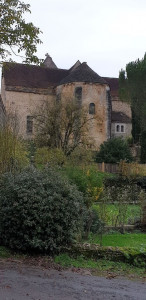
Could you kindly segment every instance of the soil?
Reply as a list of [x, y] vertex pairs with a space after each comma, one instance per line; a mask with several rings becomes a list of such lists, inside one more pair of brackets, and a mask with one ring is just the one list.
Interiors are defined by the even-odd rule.
[[64, 269], [58, 265], [56, 265], [51, 259], [50, 261], [38, 258], [33, 259], [22, 260], [4, 259], [0, 260], [0, 300], [75, 300], [87, 300], [109, 300], [113, 299], [120, 300], [146, 300], [146, 278], [142, 278], [140, 281], [136, 280], [130, 280], [119, 277], [112, 273], [107, 273], [106, 277], [92, 276], [91, 270], [71, 268], [72, 269]]

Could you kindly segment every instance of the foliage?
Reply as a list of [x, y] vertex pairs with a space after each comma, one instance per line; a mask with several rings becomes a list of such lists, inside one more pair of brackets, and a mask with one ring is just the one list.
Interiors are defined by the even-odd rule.
[[28, 154], [26, 150], [23, 142], [17, 138], [17, 137], [6, 125], [6, 127], [0, 130], [0, 173], [2, 173], [10, 171], [20, 170], [28, 164], [28, 160], [27, 155]]
[[[119, 204], [116, 202], [112, 204], [105, 203], [105, 212], [104, 217], [105, 225], [114, 227], [113, 231], [118, 226], [120, 226], [120, 220], [119, 213], [120, 215]], [[125, 211], [125, 223], [124, 225], [134, 224], [138, 222], [139, 223], [140, 223], [141, 213], [141, 208], [139, 204], [127, 204], [127, 208]], [[96, 212], [97, 211], [98, 216], [100, 217], [100, 203], [96, 204], [93, 204], [93, 208]], [[99, 232], [97, 231], [96, 231], [97, 233]]]
[[119, 164], [119, 174], [123, 177], [128, 178], [129, 181], [132, 180], [134, 184], [134, 181], [136, 181], [136, 179], [142, 176], [146, 175], [146, 166], [142, 164], [138, 164], [137, 162], [128, 163], [125, 161], [121, 161]]
[[84, 257], [97, 259], [102, 258], [106, 259], [107, 260], [121, 261], [129, 263], [137, 266], [146, 267], [146, 253], [145, 248], [142, 248], [138, 249], [134, 247], [121, 247], [115, 246], [117, 247], [109, 246], [99, 246], [99, 244], [92, 244], [88, 242], [89, 243], [84, 242], [86, 243], [78, 243], [74, 245], [72, 245], [72, 248], [66, 248], [65, 250], [69, 253], [70, 253], [76, 257], [78, 256], [76, 255], [84, 255]]
[[[120, 96], [122, 100], [130, 102], [132, 110], [132, 118], [133, 128], [132, 132], [134, 140], [135, 143], [139, 142], [141, 143], [141, 147], [142, 153], [145, 152], [145, 145], [146, 135], [142, 133], [146, 131], [146, 121], [145, 123], [146, 115], [146, 55], [144, 55], [144, 58], [140, 60], [139, 59], [133, 62], [128, 63], [126, 66], [126, 72], [122, 70], [120, 73], [119, 79], [120, 91]], [[141, 160], [142, 164], [146, 162], [146, 156], [142, 154]]]
[[132, 279], [135, 276], [141, 276], [139, 277], [145, 276], [145, 268], [139, 267], [137, 265], [137, 267], [121, 262], [108, 261], [107, 259], [100, 259], [96, 260], [92, 259], [88, 259], [86, 258], [82, 255], [77, 256], [76, 258], [72, 256], [65, 253], [59, 255], [55, 257], [55, 262], [60, 264], [64, 267], [73, 267], [71, 266], [78, 268], [87, 268], [92, 270], [92, 274], [95, 275], [101, 275], [105, 276], [105, 271], [109, 272], [106, 274], [110, 274], [111, 271], [118, 275], [126, 275], [124, 276], [132, 275]]
[[51, 148], [57, 148], [62, 149], [66, 156], [68, 156], [80, 145], [84, 145], [90, 144], [90, 138], [87, 139], [87, 132], [88, 132], [87, 128], [89, 120], [86, 109], [80, 106], [76, 99], [65, 99], [61, 101], [55, 101], [50, 104], [46, 100], [44, 103], [36, 112], [32, 112], [35, 120], [36, 134], [36, 140], [38, 147], [43, 147], [45, 146]]
[[6, 247], [0, 246], [0, 258], [9, 258], [11, 255], [10, 251], [6, 248]]
[[[104, 189], [102, 194], [100, 198], [101, 204], [98, 209], [99, 216], [100, 218], [100, 211], [102, 207], [102, 203], [104, 203], [104, 208], [103, 221], [107, 224], [111, 218], [112, 220], [112, 225], [116, 227], [119, 226], [121, 227], [121, 232], [125, 233], [124, 232], [124, 226], [127, 222], [127, 218], [129, 203], [135, 203], [139, 202], [140, 198], [140, 189], [137, 184], [137, 180], [119, 176], [120, 177], [106, 178], [105, 177], [104, 184]], [[108, 208], [107, 204], [111, 204], [117, 207], [116, 208], [115, 214], [113, 214], [113, 210], [109, 211]], [[138, 220], [134, 220], [140, 222], [140, 214]]]
[[104, 182], [105, 190], [106, 191], [107, 191], [108, 196], [106, 197], [110, 200], [106, 202], [115, 203], [113, 202], [120, 202], [120, 197], [122, 197], [124, 202], [131, 203], [137, 202], [138, 200], [138, 196], [140, 192], [140, 189], [138, 185], [137, 186], [138, 179], [126, 178], [127, 177], [117, 176], [118, 177], [109, 178], [105, 178]]
[[96, 209], [95, 208], [94, 204], [92, 207], [92, 223], [90, 228], [90, 232], [93, 233], [99, 233], [102, 228], [104, 225], [101, 220], [100, 218], [99, 220], [99, 211]]
[[79, 166], [73, 166], [69, 165], [64, 168], [64, 171], [67, 176], [71, 181], [72, 183], [76, 184], [76, 185], [81, 192], [86, 196], [87, 202], [86, 202], [88, 207], [90, 207], [94, 201], [97, 201], [102, 191], [102, 185], [103, 179], [106, 175], [100, 172], [98, 172], [96, 166], [92, 165], [87, 167], [88, 166], [83, 167]]
[[37, 148], [35, 155], [35, 163], [38, 165], [44, 165], [48, 164], [52, 166], [59, 165], [57, 166], [62, 166], [64, 163], [66, 159], [65, 155], [62, 150], [57, 148], [53, 149], [48, 149], [48, 147]]
[[146, 163], [146, 129], [145, 131], [143, 130], [141, 134], [141, 140], [140, 138], [141, 146], [141, 155], [140, 160], [141, 158], [141, 163]]
[[60, 251], [62, 247], [70, 244], [75, 240], [76, 234], [80, 235], [83, 223], [83, 217], [85, 210], [84, 200], [82, 195], [74, 185], [70, 185], [68, 181], [59, 176], [57, 172], [49, 168], [43, 171], [39, 171], [33, 168], [29, 168], [14, 177], [10, 174], [4, 174], [0, 182], [0, 233], [1, 241], [4, 245], [14, 249], [19, 249], [23, 251], [35, 251], [53, 253]]
[[124, 140], [120, 138], [112, 138], [100, 145], [100, 148], [96, 155], [96, 162], [115, 163], [121, 162], [119, 161], [121, 160], [132, 161], [132, 156], [126, 140]]
[[77, 166], [86, 166], [91, 165], [94, 161], [93, 155], [93, 151], [90, 150], [83, 146], [78, 146], [80, 147], [76, 147], [74, 151], [72, 152], [68, 158], [67, 162], [72, 165]]
[[40, 61], [35, 54], [37, 50], [36, 46], [41, 43], [40, 38], [39, 40], [40, 29], [36, 27], [31, 23], [26, 23], [24, 19], [24, 14], [30, 12], [30, 5], [18, 0], [0, 0], [0, 25], [1, 23], [0, 30], [0, 56], [2, 60], [5, 60], [7, 57], [12, 55], [17, 49], [18, 56], [21, 52], [25, 52], [25, 62], [32, 62], [37, 63]]

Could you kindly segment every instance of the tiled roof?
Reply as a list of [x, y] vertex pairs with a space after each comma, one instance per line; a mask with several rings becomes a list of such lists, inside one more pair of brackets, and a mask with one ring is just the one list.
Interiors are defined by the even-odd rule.
[[43, 88], [43, 89], [47, 88], [50, 84], [55, 86], [56, 85], [65, 77], [69, 74], [69, 70], [59, 69], [51, 69], [43, 67], [41, 67], [33, 65], [27, 65], [15, 63], [5, 63], [3, 69], [3, 73], [5, 80], [6, 87], [7, 86], [17, 86], [33, 88]]
[[34, 88], [38, 88], [47, 89], [51, 85], [56, 86], [62, 84], [73, 82], [81, 82], [94, 83], [109, 84], [111, 91], [111, 95], [118, 95], [118, 78], [101, 77], [95, 72], [85, 63], [81, 64], [78, 60], [75, 65], [68, 70], [64, 69], [52, 69], [44, 67], [41, 67], [33, 65], [29, 65], [14, 63], [5, 63], [3, 69], [3, 73], [5, 80], [6, 86], [17, 87]]
[[64, 84], [74, 82], [81, 82], [94, 83], [107, 84], [107, 82], [101, 77], [90, 68], [86, 63], [83, 63], [80, 65], [68, 75], [68, 76], [61, 80], [60, 84]]
[[115, 123], [115, 122], [122, 123], [131, 123], [131, 119], [125, 114], [122, 112], [120, 112], [112, 111], [111, 121]]
[[110, 87], [112, 97], [113, 96], [118, 96], [119, 92], [118, 94], [119, 88], [119, 79], [117, 78], [103, 77]]

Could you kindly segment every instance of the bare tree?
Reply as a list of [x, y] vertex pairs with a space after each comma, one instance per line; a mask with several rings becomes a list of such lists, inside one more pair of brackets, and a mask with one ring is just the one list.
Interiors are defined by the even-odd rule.
[[47, 146], [53, 148], [61, 148], [66, 155], [69, 156], [77, 146], [82, 145], [89, 145], [91, 142], [88, 133], [88, 125], [91, 119], [95, 119], [94, 115], [88, 115], [86, 107], [82, 107], [76, 100], [77, 99], [73, 99], [69, 101], [62, 101], [50, 103], [47, 101], [43, 103], [43, 106], [33, 114], [35, 122], [35, 129], [36, 133], [35, 135], [38, 146], [42, 147], [43, 146]]

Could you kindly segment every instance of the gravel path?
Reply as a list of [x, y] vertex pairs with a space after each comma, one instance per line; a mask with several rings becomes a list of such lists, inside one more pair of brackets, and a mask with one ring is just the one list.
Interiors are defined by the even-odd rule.
[[146, 282], [137, 282], [124, 279], [116, 278], [107, 279], [103, 277], [92, 276], [87, 272], [83, 275], [70, 271], [50, 269], [43, 269], [43, 267], [30, 266], [25, 264], [21, 264], [14, 262], [8, 262], [4, 261], [0, 263], [0, 300], [75, 300], [94, 300], [98, 299], [105, 300], [109, 300], [113, 299], [120, 300], [146, 300]]

